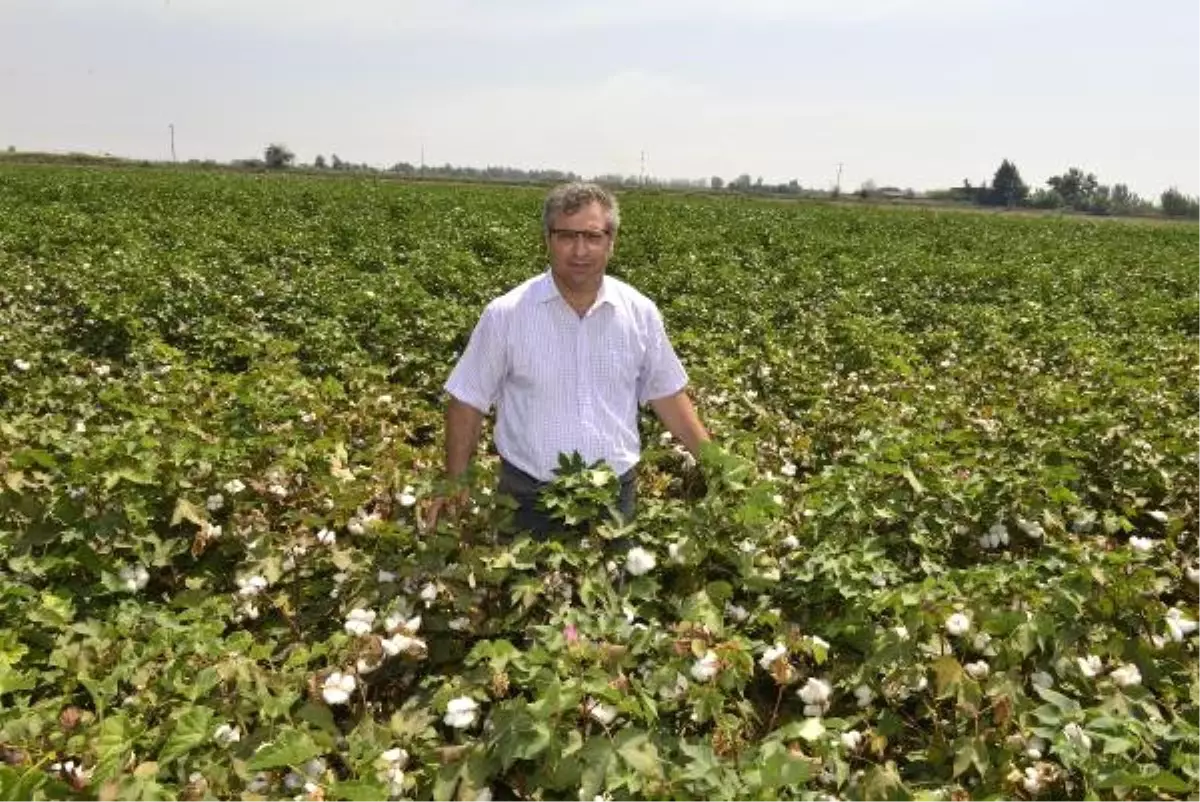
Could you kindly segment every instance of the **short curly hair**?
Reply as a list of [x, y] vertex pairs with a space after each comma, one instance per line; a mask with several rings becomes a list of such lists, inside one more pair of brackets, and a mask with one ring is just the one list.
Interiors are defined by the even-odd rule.
[[560, 185], [551, 190], [544, 202], [542, 219], [544, 236], [548, 236], [554, 220], [560, 215], [576, 213], [582, 208], [592, 203], [598, 203], [606, 210], [608, 218], [608, 230], [615, 235], [620, 225], [619, 205], [615, 195], [596, 183], [574, 182]]

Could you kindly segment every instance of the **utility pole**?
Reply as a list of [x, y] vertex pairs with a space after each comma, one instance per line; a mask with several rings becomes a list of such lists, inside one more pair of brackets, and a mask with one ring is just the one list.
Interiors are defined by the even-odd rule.
[[645, 152], [644, 149], [641, 153], [641, 170], [639, 184], [643, 186], [645, 185]]
[[840, 196], [840, 183], [843, 167], [843, 163], [839, 161], [838, 165], [837, 176], [835, 187], [835, 193]]
[[425, 147], [422, 142], [421, 147], [420, 168], [423, 173], [425, 169]]
[[170, 145], [172, 160], [173, 162], [177, 162], [175, 143], [175, 128], [173, 123], [169, 123], [170, 139]]

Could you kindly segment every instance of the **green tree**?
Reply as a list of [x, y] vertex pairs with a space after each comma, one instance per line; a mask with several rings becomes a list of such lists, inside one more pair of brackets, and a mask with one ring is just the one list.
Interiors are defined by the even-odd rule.
[[1181, 217], [1200, 218], [1200, 202], [1194, 197], [1183, 194], [1177, 188], [1172, 187], [1161, 194], [1160, 199], [1162, 210], [1165, 215], [1171, 217]]
[[1011, 207], [1023, 204], [1028, 196], [1029, 188], [1023, 181], [1015, 164], [1005, 158], [993, 177], [991, 192], [984, 194], [985, 202], [991, 205], [1003, 205]]
[[1079, 168], [1072, 167], [1065, 174], [1050, 177], [1046, 183], [1062, 198], [1064, 205], [1079, 210], [1087, 210], [1092, 202], [1099, 186], [1099, 182], [1093, 173], [1084, 174]]
[[268, 168], [277, 169], [288, 167], [294, 162], [295, 156], [285, 145], [278, 143], [273, 143], [268, 145], [264, 152], [264, 162]]
[[323, 169], [327, 166], [325, 158], [322, 154], [318, 154], [314, 161], [314, 167], [319, 169]]

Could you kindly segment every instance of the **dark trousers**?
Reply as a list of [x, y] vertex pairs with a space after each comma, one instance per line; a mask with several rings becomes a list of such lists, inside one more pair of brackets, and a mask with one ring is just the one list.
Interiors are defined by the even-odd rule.
[[[541, 492], [547, 487], [548, 483], [540, 481], [502, 459], [498, 491], [514, 498], [519, 504], [514, 516], [515, 530], [531, 532], [536, 539], [543, 540], [552, 532], [568, 529], [563, 523], [554, 519], [538, 507], [538, 499]], [[626, 522], [631, 521], [636, 510], [636, 467], [620, 476], [619, 511]], [[574, 528], [582, 533], [586, 531], [587, 523]]]

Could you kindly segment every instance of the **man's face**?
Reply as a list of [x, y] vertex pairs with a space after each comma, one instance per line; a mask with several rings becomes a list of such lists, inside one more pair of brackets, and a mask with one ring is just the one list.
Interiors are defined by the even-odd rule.
[[598, 289], [614, 247], [614, 236], [610, 229], [608, 213], [600, 203], [592, 202], [572, 214], [559, 214], [553, 222], [547, 237], [547, 243], [552, 271], [559, 282], [574, 291], [593, 291]]

